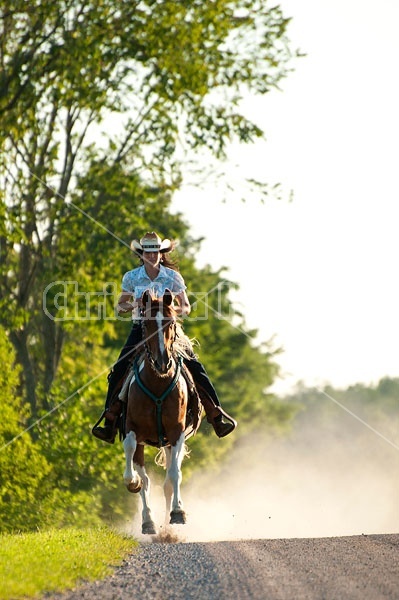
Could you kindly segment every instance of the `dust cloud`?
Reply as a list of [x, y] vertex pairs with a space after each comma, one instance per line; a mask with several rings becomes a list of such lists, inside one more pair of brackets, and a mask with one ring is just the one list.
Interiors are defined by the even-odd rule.
[[[272, 438], [267, 434], [260, 432], [238, 441], [228, 460], [221, 467], [219, 471], [205, 472], [195, 475], [184, 486], [184, 462], [182, 496], [187, 516], [187, 525], [169, 527], [162, 524], [165, 515], [161, 482], [154, 483], [151, 492], [153, 512], [160, 529], [160, 536], [168, 536], [168, 530], [181, 542], [284, 538], [321, 537], [384, 533], [397, 533], [399, 529], [399, 451], [349, 416], [344, 414], [331, 428], [304, 422], [283, 438]], [[131, 533], [141, 541], [149, 538], [140, 534], [140, 510], [134, 520]], [[382, 433], [389, 430], [389, 422], [377, 424]]]

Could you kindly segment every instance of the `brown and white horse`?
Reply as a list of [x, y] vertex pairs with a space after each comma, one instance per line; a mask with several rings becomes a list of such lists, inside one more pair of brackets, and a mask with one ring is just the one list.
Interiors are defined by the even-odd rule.
[[172, 294], [167, 290], [161, 299], [152, 296], [148, 291], [144, 292], [142, 299], [143, 305], [142, 319], [143, 337], [145, 352], [134, 362], [134, 375], [129, 385], [124, 446], [126, 461], [124, 481], [129, 491], [134, 493], [140, 492], [142, 503], [142, 532], [155, 535], [156, 531], [149, 504], [150, 492], [150, 481], [144, 465], [144, 446], [148, 445], [160, 447], [164, 455], [166, 474], [164, 486], [167, 513], [170, 513], [170, 524], [185, 524], [186, 518], [180, 492], [180, 487], [182, 478], [181, 465], [186, 452], [185, 439], [188, 432], [188, 424], [191, 434], [199, 427], [199, 416], [189, 426], [187, 417], [188, 399], [188, 386], [181, 372], [183, 367], [181, 357], [175, 350], [177, 326]]

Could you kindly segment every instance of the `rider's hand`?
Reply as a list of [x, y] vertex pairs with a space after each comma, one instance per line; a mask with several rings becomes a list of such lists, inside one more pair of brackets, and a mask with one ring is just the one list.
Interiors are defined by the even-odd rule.
[[136, 308], [137, 308], [138, 304], [134, 302], [127, 301], [125, 302], [118, 303], [117, 308], [117, 312], [123, 314], [131, 312]]

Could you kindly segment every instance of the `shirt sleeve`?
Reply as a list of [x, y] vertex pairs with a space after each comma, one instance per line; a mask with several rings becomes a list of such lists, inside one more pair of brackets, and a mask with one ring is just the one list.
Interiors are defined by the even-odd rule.
[[172, 288], [171, 290], [173, 294], [177, 295], [187, 289], [187, 286], [186, 286], [183, 278], [179, 272], [175, 271], [174, 270], [173, 277]]
[[133, 294], [134, 294], [134, 287], [133, 276], [132, 271], [128, 271], [123, 275], [122, 282], [122, 291], [125, 292], [129, 292]]

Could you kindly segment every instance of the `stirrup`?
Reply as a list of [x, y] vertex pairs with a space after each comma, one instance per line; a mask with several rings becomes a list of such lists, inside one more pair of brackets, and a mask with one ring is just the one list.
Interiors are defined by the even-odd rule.
[[[114, 444], [115, 439], [118, 429], [119, 418], [117, 417], [112, 421], [105, 418], [105, 414], [109, 411], [105, 410], [102, 414], [100, 418], [97, 422], [92, 429], [92, 435], [98, 439], [107, 443]], [[104, 418], [105, 423], [104, 427], [98, 426]]]
[[[231, 433], [237, 426], [237, 421], [234, 419], [219, 406], [215, 406], [215, 413], [217, 408], [218, 413], [217, 417], [206, 418], [210, 424], [211, 423], [215, 431], [216, 435], [220, 438], [224, 437]], [[222, 421], [224, 417], [225, 421]], [[216, 418], [219, 417], [219, 419]]]
[[101, 422], [105, 417], [106, 412], [109, 412], [106, 410], [104, 410], [101, 415], [99, 419], [95, 424], [92, 429], [92, 433], [96, 427], [98, 427]]
[[[237, 426], [237, 421], [231, 417], [223, 411], [220, 416], [221, 418], [217, 420], [213, 420], [212, 425], [217, 436], [220, 438], [224, 437], [231, 433]], [[223, 419], [224, 416], [225, 422]]]

